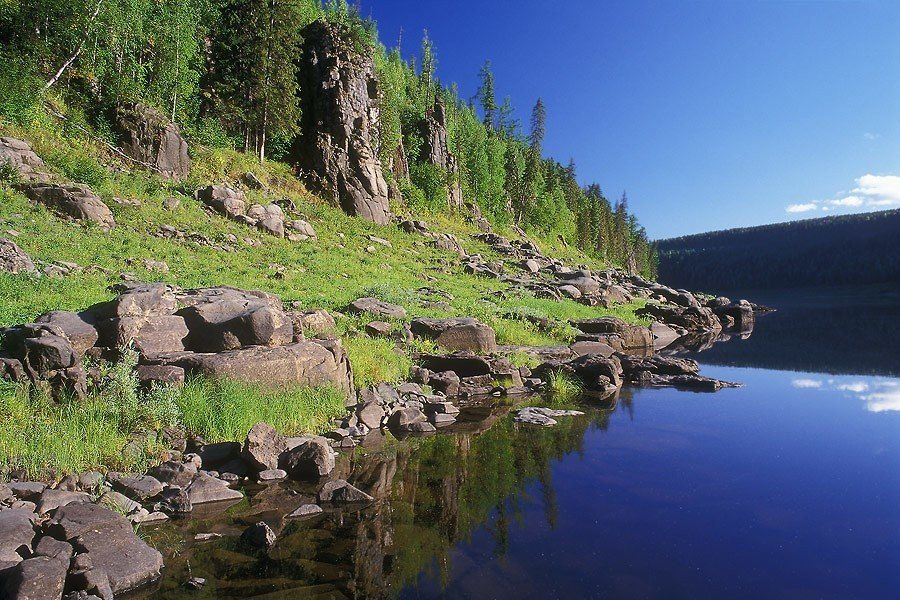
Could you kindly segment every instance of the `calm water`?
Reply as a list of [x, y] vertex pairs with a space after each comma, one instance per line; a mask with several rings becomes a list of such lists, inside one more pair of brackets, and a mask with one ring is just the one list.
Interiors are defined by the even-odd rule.
[[[467, 411], [458, 433], [399, 443], [389, 439], [340, 463], [340, 475], [371, 491], [379, 501], [365, 509], [329, 513], [301, 523], [281, 520], [315, 490], [301, 486], [271, 486], [224, 513], [184, 521], [147, 533], [168, 549], [166, 578], [149, 597], [292, 598], [306, 597], [501, 598], [896, 598], [900, 589], [900, 380], [882, 374], [897, 373], [896, 354], [879, 367], [829, 364], [819, 372], [754, 368], [753, 351], [735, 357], [717, 346], [696, 358], [745, 366], [706, 365], [706, 375], [743, 382], [745, 387], [707, 395], [668, 390], [625, 390], [618, 398], [548, 430], [514, 425], [503, 406]], [[202, 546], [188, 541], [197, 531], [233, 534], [263, 518], [281, 534], [269, 556], [249, 556], [230, 537]], [[764, 339], [772, 352], [758, 351], [765, 365], [782, 348], [761, 319], [749, 340], [725, 342], [724, 348]], [[185, 592], [181, 586], [190, 573], [211, 580], [203, 592]], [[821, 374], [827, 371], [867, 374]]]

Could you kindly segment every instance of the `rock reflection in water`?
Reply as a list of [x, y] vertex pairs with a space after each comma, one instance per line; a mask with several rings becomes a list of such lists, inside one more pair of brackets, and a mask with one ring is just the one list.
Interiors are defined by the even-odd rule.
[[[517, 508], [528, 483], [539, 482], [549, 525], [554, 525], [556, 503], [550, 473], [551, 461], [579, 450], [588, 427], [606, 428], [609, 416], [618, 401], [630, 405], [628, 391], [602, 400], [592, 399], [595, 407], [584, 416], [561, 419], [552, 429], [516, 424], [508, 417], [509, 406], [465, 408], [458, 423], [437, 435], [400, 441], [389, 437], [369, 438], [366, 445], [340, 459], [333, 477], [344, 478], [376, 498], [372, 505], [328, 509], [322, 514], [298, 520], [287, 520], [286, 515], [314, 498], [316, 486], [287, 482], [249, 489], [249, 499], [208, 518], [177, 521], [147, 533], [167, 557], [163, 581], [141, 596], [151, 598], [214, 597], [219, 598], [295, 598], [299, 597], [356, 598], [396, 597], [404, 587], [415, 582], [421, 572], [435, 570], [442, 581], [450, 578], [450, 549], [480, 526], [489, 522], [497, 556], [505, 552], [509, 524], [516, 519]], [[267, 553], [254, 554], [239, 546], [238, 537], [245, 528], [263, 519], [279, 536], [274, 548]], [[208, 579], [203, 592], [189, 591], [183, 585], [191, 576]], [[221, 533], [225, 537], [206, 543], [193, 542], [196, 533]]]

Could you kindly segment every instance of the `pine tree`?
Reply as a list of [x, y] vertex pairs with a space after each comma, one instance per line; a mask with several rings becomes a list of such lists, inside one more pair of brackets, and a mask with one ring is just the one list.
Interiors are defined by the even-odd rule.
[[479, 73], [479, 77], [481, 81], [477, 96], [480, 102], [483, 114], [483, 123], [489, 129], [493, 130], [495, 127], [495, 123], [497, 108], [495, 90], [495, 83], [494, 76], [491, 69], [491, 61], [486, 60]]
[[540, 155], [542, 146], [546, 131], [546, 111], [545, 106], [541, 98], [539, 98], [533, 108], [531, 118], [531, 133], [529, 138], [529, 142], [533, 150]]

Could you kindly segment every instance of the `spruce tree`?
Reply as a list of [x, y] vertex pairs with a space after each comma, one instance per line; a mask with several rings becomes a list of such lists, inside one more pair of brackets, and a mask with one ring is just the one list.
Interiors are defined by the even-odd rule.
[[495, 83], [494, 76], [491, 69], [491, 61], [486, 60], [479, 73], [479, 77], [481, 81], [477, 96], [480, 102], [483, 114], [483, 123], [489, 129], [494, 130], [497, 108], [495, 89]]

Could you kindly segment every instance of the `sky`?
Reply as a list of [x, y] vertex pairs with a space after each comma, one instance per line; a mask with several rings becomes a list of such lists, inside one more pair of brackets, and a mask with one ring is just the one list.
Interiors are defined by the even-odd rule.
[[545, 154], [565, 163], [574, 158], [580, 183], [598, 182], [611, 200], [627, 191], [629, 204], [652, 239], [799, 219], [900, 207], [900, 0], [828, 2], [672, 1], [659, 2], [578, 0], [559, 2], [542, 0], [357, 0], [362, 14], [376, 19], [381, 41], [391, 48], [400, 43], [405, 58], [416, 57], [425, 28], [436, 46], [439, 76], [445, 85], [456, 82], [465, 98], [475, 95], [481, 63], [491, 59], [499, 98], [510, 95], [521, 123], [525, 123], [538, 96], [548, 106]]

